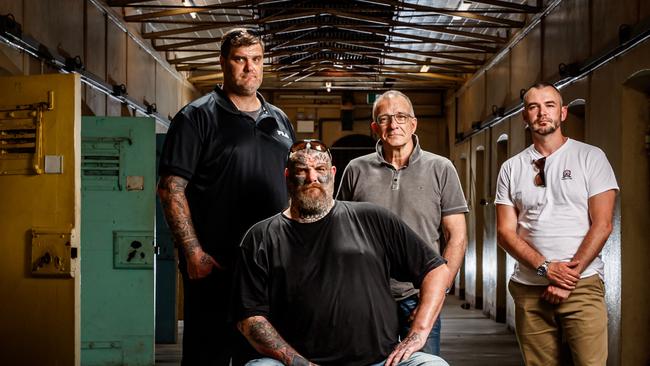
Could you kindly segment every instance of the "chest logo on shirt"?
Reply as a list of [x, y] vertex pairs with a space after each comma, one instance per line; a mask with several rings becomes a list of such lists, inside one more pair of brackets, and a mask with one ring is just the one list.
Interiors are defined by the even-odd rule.
[[572, 179], [571, 172], [572, 171], [567, 169], [563, 171], [562, 176], [562, 180]]
[[276, 130], [277, 134], [284, 137], [288, 139], [290, 139], [289, 135], [285, 132], [280, 130]]

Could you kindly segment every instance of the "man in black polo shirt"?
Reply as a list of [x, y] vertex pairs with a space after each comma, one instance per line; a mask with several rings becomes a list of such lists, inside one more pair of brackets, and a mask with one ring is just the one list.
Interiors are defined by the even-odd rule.
[[[335, 172], [328, 149], [321, 142], [308, 140], [294, 144], [291, 149], [286, 174], [291, 203], [288, 209], [254, 225], [243, 238], [235, 273], [235, 295], [233, 299], [233, 315], [241, 332], [258, 351], [268, 357], [251, 361], [249, 365], [271, 366], [280, 365], [304, 366], [308, 365], [355, 366], [380, 365], [385, 361], [387, 366], [431, 366], [448, 365], [440, 357], [416, 351], [422, 348], [443, 304], [449, 271], [443, 259], [396, 216], [384, 208], [368, 203], [334, 201], [333, 192]], [[399, 344], [397, 310], [390, 289], [390, 277], [410, 281], [421, 289], [420, 303], [408, 335]]]
[[167, 220], [179, 250], [179, 267], [183, 276], [184, 294], [184, 325], [182, 366], [228, 365], [234, 347], [232, 343], [238, 333], [226, 322], [231, 288], [233, 260], [238, 245], [247, 228], [256, 222], [280, 211], [287, 206], [287, 195], [283, 172], [288, 150], [295, 138], [292, 126], [283, 111], [266, 102], [257, 91], [262, 82], [263, 58], [264, 46], [260, 38], [243, 29], [235, 29], [225, 34], [222, 40], [220, 61], [224, 76], [224, 85], [187, 105], [174, 117], [166, 138], [160, 160], [160, 178], [158, 190]]

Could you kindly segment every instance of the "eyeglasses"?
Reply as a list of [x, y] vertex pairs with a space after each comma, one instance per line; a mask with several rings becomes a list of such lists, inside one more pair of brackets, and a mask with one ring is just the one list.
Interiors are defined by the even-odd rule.
[[329, 149], [325, 144], [318, 140], [314, 139], [307, 139], [295, 142], [289, 149], [290, 155], [299, 151], [304, 150], [315, 150], [321, 152], [327, 153], [331, 162], [332, 158], [331, 153]]
[[402, 124], [406, 123], [409, 119], [414, 118], [414, 117], [405, 113], [404, 113], [398, 112], [400, 113], [392, 114], [384, 114], [376, 117], [376, 123], [377, 123], [381, 125], [386, 125], [390, 124], [392, 119], [394, 119], [397, 123], [398, 124]]
[[541, 159], [533, 160], [534, 167], [535, 166], [538, 171], [539, 172], [535, 175], [534, 182], [535, 186], [547, 187], [546, 186], [545, 173], [544, 171], [545, 167], [545, 163], [546, 157], [542, 157]]

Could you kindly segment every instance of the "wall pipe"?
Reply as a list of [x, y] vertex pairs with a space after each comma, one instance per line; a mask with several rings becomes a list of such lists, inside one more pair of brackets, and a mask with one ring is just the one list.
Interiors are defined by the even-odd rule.
[[555, 0], [550, 3], [547, 6], [543, 11], [535, 15], [531, 20], [529, 24], [519, 32], [489, 61], [473, 74], [471, 78], [455, 93], [456, 97], [460, 96], [463, 92], [477, 80], [479, 76], [496, 65], [499, 61], [509, 53], [511, 49], [527, 36], [541, 21], [544, 18], [560, 4], [563, 0]]
[[[568, 73], [572, 74], [558, 81], [553, 84], [560, 90], [582, 79], [613, 60], [614, 59], [621, 56], [639, 45], [650, 38], [650, 18], [630, 28], [625, 29], [627, 33], [619, 32], [619, 41], [616, 45], [609, 47], [607, 51], [588, 59], [579, 65], [570, 65]], [[457, 133], [456, 138], [456, 144], [463, 142], [475, 135], [509, 118], [523, 110], [523, 102], [520, 102], [515, 105], [506, 108], [503, 114], [494, 116], [478, 124], [472, 131], [468, 132]]]
[[88, 0], [119, 28], [124, 32], [138, 45], [162, 66], [166, 70], [178, 80], [182, 82], [185, 81], [184, 77], [165, 60], [160, 55], [157, 51], [139, 37], [128, 30], [127, 26], [113, 11], [108, 5], [104, 4], [97, 0]]
[[37, 59], [50, 65], [58, 71], [62, 73], [76, 73], [80, 75], [81, 81], [96, 90], [119, 102], [127, 105], [136, 112], [146, 116], [153, 117], [162, 127], [169, 128], [170, 123], [169, 119], [158, 114], [155, 110], [155, 104], [145, 105], [138, 102], [126, 94], [126, 87], [123, 85], [112, 85], [105, 82], [100, 78], [93, 74], [83, 69], [83, 65], [78, 57], [67, 59], [51, 53], [48, 48], [32, 38], [22, 33], [20, 24], [15, 22], [10, 15], [0, 16], [0, 43], [3, 43], [15, 49], [26, 53]]

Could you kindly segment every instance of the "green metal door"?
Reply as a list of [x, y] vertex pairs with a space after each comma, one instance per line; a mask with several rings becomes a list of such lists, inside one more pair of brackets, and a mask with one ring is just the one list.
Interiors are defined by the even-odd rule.
[[154, 120], [149, 118], [93, 117], [82, 117], [81, 206], [81, 241], [83, 249], [81, 265], [81, 365], [154, 365], [154, 271], [155, 253], [154, 248], [155, 188], [155, 131]]

